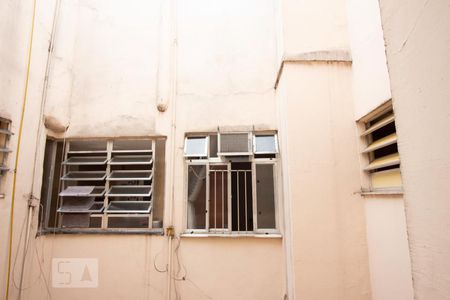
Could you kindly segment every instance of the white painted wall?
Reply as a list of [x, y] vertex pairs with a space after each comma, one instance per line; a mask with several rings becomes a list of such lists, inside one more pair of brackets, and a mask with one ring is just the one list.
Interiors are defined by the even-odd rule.
[[345, 50], [349, 50], [349, 35], [348, 35], [345, 0], [307, 0], [303, 1], [289, 0], [284, 0], [282, 3], [282, 9], [283, 31], [284, 32], [283, 43], [284, 55], [289, 56], [301, 53], [318, 51]]
[[[280, 17], [277, 0], [181, 0], [175, 1], [63, 0], [58, 26], [45, 113], [56, 124], [69, 127], [67, 137], [161, 135], [169, 136], [166, 154], [168, 167], [173, 160], [175, 167], [166, 173], [166, 196], [174, 188], [173, 205], [174, 223], [178, 235], [184, 227], [184, 162], [182, 151], [184, 133], [188, 131], [214, 131], [219, 126], [253, 126], [257, 129], [278, 128], [286, 131], [280, 135], [283, 161], [283, 188], [287, 210], [287, 229], [284, 239], [182, 239], [180, 253], [191, 281], [179, 281], [176, 286], [182, 298], [247, 299], [283, 299], [288, 281], [290, 292], [309, 299], [386, 299], [392, 295], [409, 300], [405, 233], [400, 199], [381, 204], [379, 199], [366, 200], [365, 206], [357, 192], [360, 187], [355, 121], [391, 96], [384, 59], [377, 3], [339, 0], [282, 1], [283, 37], [278, 36]], [[449, 27], [445, 1], [406, 4], [383, 0], [381, 7], [387, 43], [407, 205], [408, 230], [412, 239], [415, 292], [418, 299], [444, 299], [449, 293], [448, 238], [443, 230], [448, 224], [448, 141], [444, 139], [448, 125], [448, 43], [445, 29]], [[25, 285], [31, 287], [25, 293], [27, 299], [45, 298], [46, 289], [37, 258], [48, 281], [52, 257], [99, 257], [101, 265], [101, 288], [88, 291], [49, 290], [57, 297], [68, 299], [125, 297], [163, 299], [166, 276], [154, 271], [153, 260], [164, 266], [167, 257], [165, 237], [80, 235], [76, 236], [49, 236], [33, 239]], [[20, 257], [18, 239], [26, 211], [26, 200], [34, 180], [34, 194], [39, 196], [44, 135], [43, 131], [38, 148], [36, 176], [32, 179], [32, 173], [43, 80], [54, 1], [38, 3], [30, 86], [18, 175], [13, 252]], [[5, 46], [0, 47], [0, 113], [13, 119], [13, 131], [17, 132], [25, 75], [26, 55], [31, 18], [30, 2], [5, 0], [0, 5], [0, 39]], [[282, 47], [285, 56], [315, 51], [352, 50], [353, 65], [316, 63], [286, 65], [277, 94], [272, 90]], [[2, 253], [6, 253], [12, 172], [1, 182], [7, 199], [0, 199], [0, 242]], [[4, 290], [6, 270], [3, 266], [0, 275], [0, 290]], [[169, 105], [166, 113], [157, 112], [156, 103]], [[175, 134], [171, 134], [172, 116], [177, 116]], [[282, 111], [278, 120], [276, 95]], [[285, 260], [288, 264], [289, 279], [285, 277]], [[17, 135], [11, 139], [11, 147], [15, 149]], [[405, 283], [397, 285], [385, 281], [390, 279]], [[6, 256], [1, 256], [0, 265], [6, 266]], [[33, 237], [36, 230], [36, 214], [33, 225]], [[7, 162], [12, 166], [14, 153]]]
[[[5, 198], [0, 200], [0, 258], [0, 290], [3, 298], [6, 287], [6, 278], [8, 262], [8, 248], [13, 174], [20, 120], [20, 114], [25, 93], [26, 73], [30, 43], [31, 22], [33, 11], [30, 1], [1, 1], [0, 6], [0, 38], [1, 42], [0, 53], [0, 87], [2, 91], [0, 95], [0, 114], [12, 120], [12, 131], [16, 133], [9, 141], [9, 148], [14, 151], [8, 155], [6, 164], [10, 169], [0, 180], [0, 193], [5, 193]], [[28, 86], [26, 113], [23, 124], [23, 131], [19, 163], [17, 170], [17, 188], [13, 228], [13, 238], [12, 251], [15, 257], [21, 257], [22, 252], [18, 245], [21, 231], [23, 244], [23, 228], [29, 196], [32, 191], [33, 169], [36, 146], [42, 150], [44, 140], [37, 141], [37, 132], [41, 108], [42, 86], [44, 76], [49, 34], [51, 27], [51, 17], [53, 13], [54, 1], [45, 1], [38, 4], [36, 8], [35, 38], [33, 40], [32, 64], [30, 66], [30, 78]], [[20, 269], [20, 258], [14, 270], [15, 282], [19, 282], [17, 275]], [[38, 164], [35, 171], [36, 177], [41, 177], [42, 166]], [[33, 188], [34, 195], [39, 195], [40, 184], [36, 184]], [[38, 160], [42, 159], [43, 151], [36, 153]], [[13, 291], [12, 296], [18, 296]]]
[[450, 124], [450, 40], [448, 32], [450, 25], [450, 6], [447, 0], [427, 1], [397, 1], [381, 0], [380, 4], [382, 21], [387, 48], [387, 58], [391, 82], [394, 109], [396, 113], [396, 123], [399, 139], [398, 144], [401, 161], [408, 233], [410, 244], [415, 299], [449, 299], [450, 291], [450, 238], [448, 231], [450, 224], [449, 212], [450, 176], [450, 141], [448, 131]]
[[137, 135], [154, 134], [155, 123], [159, 41], [160, 37], [161, 1], [132, 1], [125, 3], [118, 1], [83, 1], [63, 1], [61, 12], [62, 20], [58, 33], [55, 49], [55, 69], [65, 73], [60, 77], [52, 73], [51, 92], [49, 99], [48, 113], [58, 119], [61, 105], [69, 105], [69, 136], [111, 136], [130, 135], [130, 131]]
[[[65, 137], [83, 137], [167, 135], [166, 167], [174, 159], [175, 173], [166, 169], [166, 196], [174, 186], [174, 209], [166, 212], [166, 218], [173, 210], [176, 233], [180, 233], [184, 227], [184, 161], [181, 150], [185, 131], [216, 131], [218, 126], [244, 125], [250, 127], [276, 129], [275, 96], [272, 83], [276, 73], [275, 0], [220, 1], [192, 0], [169, 1], [173, 8], [164, 1], [125, 1], [62, 0], [52, 60], [45, 114], [52, 123], [63, 127], [70, 126]], [[154, 260], [163, 269], [167, 262], [167, 237], [83, 235], [72, 236], [50, 235], [34, 239], [37, 223], [37, 212], [33, 218], [31, 247], [26, 270], [24, 299], [45, 299], [50, 278], [51, 257], [95, 257], [100, 261], [100, 286], [96, 289], [85, 290], [48, 288], [53, 298], [76, 299], [123, 299], [164, 299], [167, 276], [154, 270]], [[182, 299], [282, 299], [285, 293], [282, 239], [247, 238], [241, 239], [183, 239], [179, 252], [187, 271], [186, 280], [175, 282]], [[30, 171], [34, 158], [38, 114], [54, 3], [40, 2], [37, 14], [37, 32], [34, 40], [37, 46], [33, 51], [32, 99], [25, 115], [26, 120], [16, 202], [13, 259], [19, 257], [16, 269], [20, 267], [19, 234], [26, 212], [26, 195], [30, 192], [31, 180], [35, 182], [35, 195], [39, 195], [45, 136], [43, 131], [37, 159], [39, 168], [34, 179]], [[9, 102], [0, 101], [0, 111], [13, 118], [13, 129], [17, 130], [23, 85], [28, 31], [31, 20], [30, 3], [7, 1], [1, 9], [2, 23], [1, 38], [16, 48], [1, 47], [2, 86]], [[1, 241], [2, 253], [6, 253], [11, 184], [11, 172], [7, 177], [6, 199], [1, 199]], [[6, 256], [1, 255], [0, 290], [4, 291], [6, 279]], [[176, 108], [176, 134], [171, 136], [172, 114]], [[165, 113], [157, 112], [156, 105], [159, 101], [169, 106]], [[11, 299], [17, 297], [17, 290], [11, 282]], [[176, 90], [175, 97], [170, 95], [174, 82]], [[171, 147], [175, 147], [175, 157], [171, 157]], [[17, 269], [14, 273], [16, 283], [19, 277]], [[16, 135], [11, 143], [14, 149]]]
[[352, 69], [353, 79], [352, 79], [355, 114], [355, 120], [359, 119], [373, 110], [383, 103], [391, 98], [388, 69], [387, 68], [385, 50], [379, 10], [378, 0], [367, 0], [363, 1], [353, 0], [347, 0], [348, 32], [349, 30], [350, 46], [353, 60]]
[[[404, 213], [404, 201], [402, 197], [395, 198], [385, 195], [376, 197], [364, 197], [367, 226], [367, 236], [369, 253], [370, 273], [372, 292], [372, 299], [377, 300], [413, 299], [410, 258], [406, 228], [406, 221]], [[385, 49], [378, 0], [359, 1], [355, 0], [347, 0], [347, 6], [348, 24], [353, 62], [352, 63], [352, 81], [354, 108], [354, 117], [355, 121], [366, 115], [391, 98], [389, 77], [386, 60]], [[356, 138], [360, 144], [359, 151], [363, 151], [366, 145], [359, 136], [360, 132], [356, 132]], [[363, 171], [361, 186], [364, 187], [367, 175]], [[363, 125], [359, 124], [358, 129], [362, 129]]]
[[346, 63], [307, 62], [285, 63], [278, 90], [281, 112], [280, 127], [284, 129], [282, 137], [283, 153], [283, 172], [287, 181], [284, 186], [285, 200], [289, 209], [284, 217], [289, 218], [291, 235], [285, 236], [293, 275], [291, 292], [294, 299], [370, 299], [371, 295], [364, 212], [364, 203], [357, 192], [360, 187], [356, 143], [354, 136], [353, 103], [351, 99], [351, 65]]
[[367, 240], [369, 252], [369, 258], [372, 292], [372, 299], [377, 300], [409, 300], [414, 299], [412, 284], [411, 269], [411, 265], [406, 228], [404, 201], [403, 197], [399, 196], [388, 196], [365, 196], [365, 203], [367, 230]]

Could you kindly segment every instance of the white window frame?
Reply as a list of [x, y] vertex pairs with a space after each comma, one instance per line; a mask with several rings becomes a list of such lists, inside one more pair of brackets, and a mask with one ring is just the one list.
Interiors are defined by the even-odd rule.
[[[197, 160], [189, 160], [185, 165], [185, 176], [184, 174], [185, 182], [185, 187], [184, 191], [185, 199], [184, 203], [185, 205], [185, 214], [184, 227], [186, 232], [193, 233], [206, 233], [208, 232], [207, 228], [209, 228], [209, 208], [208, 204], [209, 200], [209, 187], [208, 182], [209, 164], [205, 164], [205, 160], [201, 160], [195, 159]], [[205, 202], [206, 200], [205, 208], [207, 212], [205, 214], [205, 229], [195, 228], [197, 229], [192, 228], [188, 228], [188, 208], [189, 210], [188, 203], [188, 183], [189, 167], [193, 165], [197, 165], [206, 166], [206, 189], [205, 194], [206, 192]]]
[[[200, 158], [186, 159], [185, 163], [184, 180], [184, 200], [184, 213], [183, 228], [184, 234], [228, 235], [232, 236], [236, 235], [269, 234], [280, 234], [280, 219], [279, 215], [280, 209], [279, 189], [278, 184], [279, 180], [278, 175], [278, 154], [272, 153], [267, 154], [275, 154], [275, 158], [255, 158], [253, 154], [248, 157], [248, 162], [251, 163], [252, 181], [252, 200], [253, 222], [253, 231], [232, 231], [232, 204], [231, 181], [231, 162], [225, 157], [221, 156], [213, 158]], [[202, 165], [206, 166], [206, 199], [205, 228], [199, 229], [188, 228], [188, 183], [189, 165]], [[226, 165], [228, 177], [227, 182], [227, 200], [228, 228], [224, 229], [210, 228], [209, 224], [210, 210], [210, 166], [216, 166], [218, 165]], [[269, 164], [273, 166], [274, 196], [274, 204], [275, 228], [258, 228], [257, 215], [256, 164]], [[259, 132], [255, 135], [269, 135], [272, 133]], [[220, 146], [220, 136], [218, 135], [218, 142]], [[248, 133], [254, 136], [254, 133]], [[209, 150], [209, 142], [207, 147]], [[278, 142], [277, 149], [278, 151]]]
[[[279, 204], [278, 197], [278, 176], [277, 162], [269, 159], [254, 159], [252, 162], [252, 177], [253, 183], [252, 181], [253, 193], [253, 211], [254, 231], [258, 233], [270, 233], [277, 234], [280, 232], [279, 228], [279, 219], [278, 202]], [[257, 201], [256, 178], [256, 164], [268, 164], [272, 165], [273, 169], [274, 196], [274, 206], [275, 224], [275, 228], [258, 228], [257, 215]]]
[[[384, 172], [397, 170], [400, 174], [400, 181], [401, 179], [401, 168], [394, 168], [382, 171], [375, 171], [376, 169], [393, 166], [390, 164], [377, 166], [376, 168], [371, 167], [371, 165], [374, 161], [373, 156], [373, 152], [378, 149], [382, 148], [382, 147], [371, 149], [372, 139], [372, 133], [377, 130], [386, 126], [395, 121], [395, 112], [394, 112], [391, 99], [384, 103], [365, 116], [358, 120], [358, 124], [360, 133], [360, 153], [362, 160], [362, 170], [363, 180], [362, 193], [365, 194], [375, 193], [382, 194], [384, 193], [389, 194], [403, 194], [403, 189], [402, 185], [398, 187], [374, 187], [372, 179], [373, 174], [381, 174]], [[378, 127], [373, 125], [368, 126], [369, 123], [383, 115], [389, 113], [393, 114], [390, 116], [386, 116], [386, 123], [379, 126]], [[397, 143], [397, 139], [390, 143], [386, 143], [383, 147]], [[400, 156], [398, 162], [394, 164], [401, 164]], [[398, 157], [400, 155], [398, 151], [397, 153]], [[388, 154], [384, 157], [390, 156]]]
[[[190, 135], [185, 137], [184, 148], [184, 157], [208, 157], [209, 155], [209, 135]], [[197, 154], [187, 154], [187, 143], [190, 138], [205, 138], [205, 146], [204, 153], [200, 154], [196, 153]]]
[[[253, 134], [253, 151], [255, 155], [256, 155], [263, 154], [261, 155], [268, 154], [278, 154], [279, 152], [278, 137], [277, 133], [272, 133], [268, 132], [270, 133], [257, 133]], [[256, 137], [259, 136], [274, 136], [275, 142], [275, 152], [267, 151], [265, 151], [257, 152], [256, 146]]]

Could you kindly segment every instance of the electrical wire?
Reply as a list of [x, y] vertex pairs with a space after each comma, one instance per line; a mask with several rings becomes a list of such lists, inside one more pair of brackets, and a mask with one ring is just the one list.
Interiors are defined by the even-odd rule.
[[[48, 83], [49, 81], [52, 57], [53, 49], [55, 41], [56, 31], [58, 23], [61, 4], [61, 0], [57, 0], [55, 3], [52, 27], [49, 44], [45, 69], [45, 74], [39, 112], [39, 122], [37, 128], [36, 138], [32, 176], [32, 180], [30, 190], [30, 196], [28, 210], [32, 211], [27, 215], [32, 219], [28, 221], [27, 230], [27, 235], [32, 226], [32, 220], [34, 219], [35, 213], [34, 207], [30, 204], [33, 199], [41, 200], [34, 196], [35, 177], [37, 168], [38, 158], [40, 155], [42, 131], [44, 126], [44, 111], [47, 98]], [[31, 238], [30, 235], [24, 244], [24, 251], [19, 289], [19, 299], [21, 296], [21, 291], [26, 289], [22, 288], [22, 287], [25, 270], [26, 257], [28, 253], [28, 246]], [[50, 297], [51, 297], [48, 284], [41, 266], [40, 266], [40, 273], [38, 277], [39, 280], [43, 276], [47, 291]], [[32, 30], [34, 29], [36, 5], [36, 0], [35, 0], [33, 10], [33, 19]], [[32, 45], [33, 34], [31, 34], [30, 51], [29, 64], [31, 59]], [[40, 260], [36, 246], [35, 248], [36, 258], [40, 264]], [[42, 243], [42, 254], [44, 250], [44, 243]], [[15, 267], [17, 256], [14, 263], [13, 274]], [[41, 221], [40, 226], [42, 226], [42, 218]], [[39, 207], [43, 207], [41, 203]], [[40, 217], [44, 217], [42, 213]], [[13, 281], [15, 281], [15, 277], [13, 277]], [[33, 282], [32, 286], [37, 282]], [[16, 288], [16, 283], [14, 282]]]
[[[17, 290], [24, 291], [29, 289], [32, 287], [42, 278], [46, 287], [46, 290], [50, 297], [51, 297], [50, 290], [47, 279], [45, 278], [45, 274], [43, 271], [42, 265], [41, 264], [39, 255], [37, 251], [37, 246], [34, 247], [35, 252], [35, 256], [40, 268], [39, 269], [39, 275], [33, 280], [32, 281], [31, 285], [27, 287], [22, 287], [16, 283], [15, 272], [16, 268], [18, 253], [16, 251], [16, 254], [13, 265], [12, 272], [12, 282], [14, 286]], [[19, 243], [17, 247], [19, 250], [22, 240], [22, 238], [27, 218], [25, 217], [22, 225], [21, 232], [19, 238]], [[27, 248], [26, 250], [27, 254], [29, 252], [29, 248]], [[31, 239], [31, 236], [28, 238]], [[42, 206], [42, 204], [39, 205]]]
[[[174, 281], [174, 285], [176, 300], [181, 299], [178, 288], [177, 283], [185, 281], [189, 283], [196, 289], [206, 298], [211, 300], [214, 299], [201, 289], [195, 282], [188, 278], [188, 274], [187, 269], [183, 262], [180, 254], [181, 240], [180, 236], [174, 236], [174, 238], [177, 242], [176, 248], [175, 246], [174, 251], [177, 262], [177, 272], [175, 277], [174, 274], [169, 274], [170, 279]], [[168, 265], [165, 270], [160, 269], [157, 265], [156, 261], [161, 253], [161, 251], [154, 256], [153, 265], [155, 270], [160, 273], [168, 273]], [[180, 273], [183, 274], [184, 275], [180, 275]]]
[[[177, 261], [177, 265], [178, 269], [177, 272], [177, 276], [171, 276], [172, 278], [175, 282], [175, 291], [177, 295], [178, 293], [177, 286], [177, 282], [184, 281], [189, 283], [202, 294], [205, 298], [210, 299], [214, 299], [210, 296], [204, 291], [192, 280], [188, 277], [188, 273], [186, 267], [182, 261], [179, 251], [181, 244], [181, 240], [180, 236], [175, 236], [177, 237], [173, 237], [178, 241], [177, 245], [174, 250]], [[180, 272], [185, 273], [181, 276], [180, 277]]]
[[14, 258], [13, 264], [11, 272], [12, 283], [16, 289], [20, 289], [20, 287], [17, 283], [15, 279], [15, 272], [16, 270], [17, 260], [19, 256], [19, 250], [20, 248], [22, 243], [23, 233], [25, 229], [25, 225], [27, 220], [27, 215], [25, 215], [23, 219], [23, 220], [20, 231], [19, 239], [16, 251]]
[[39, 257], [39, 253], [37, 251], [37, 247], [35, 247], [35, 253], [38, 263], [40, 271], [40, 274], [42, 274], [42, 278], [43, 278], [47, 293], [51, 300], [52, 298], [52, 297], [48, 281], [46, 277]]
[[[42, 266], [41, 262], [41, 258], [39, 255], [38, 250], [38, 246], [34, 247], [36, 259], [37, 259], [39, 266], [40, 273], [42, 276], [47, 292], [47, 293], [51, 300], [52, 298], [52, 296], [50, 290], [49, 284]], [[40, 220], [39, 224], [40, 228], [39, 230], [41, 230], [43, 225], [42, 225], [44, 221], [44, 214], [42, 213], [40, 216]], [[44, 254], [43, 256], [44, 250], [44, 243], [41, 239], [41, 243], [42, 247], [41, 249], [42, 257], [42, 263], [45, 263], [44, 258]], [[40, 207], [43, 212], [43, 209], [44, 209], [42, 203], [40, 203]]]
[[158, 252], [155, 256], [153, 262], [154, 268], [157, 272], [161, 273], [165, 273], [168, 272], [168, 267], [166, 264], [166, 269], [164, 270], [159, 269], [156, 264], [157, 257], [162, 253], [160, 252]]

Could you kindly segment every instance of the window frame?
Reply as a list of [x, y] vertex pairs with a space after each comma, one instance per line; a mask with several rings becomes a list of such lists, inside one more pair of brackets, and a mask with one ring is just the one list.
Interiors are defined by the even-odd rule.
[[[254, 154], [246, 155], [251, 166], [252, 178], [252, 201], [253, 227], [253, 231], [232, 231], [232, 208], [231, 177], [231, 163], [233, 159], [233, 155], [228, 157], [218, 154], [218, 157], [211, 157], [201, 158], [197, 157], [193, 158], [189, 158], [185, 157], [184, 167], [184, 204], [183, 235], [195, 235], [197, 234], [209, 236], [213, 236], [217, 235], [224, 236], [268, 235], [281, 235], [280, 224], [280, 218], [279, 214], [280, 210], [279, 188], [278, 184], [279, 180], [278, 176], [279, 166], [278, 153], [265, 153], [276, 155], [272, 158], [256, 158]], [[188, 185], [189, 165], [202, 165], [206, 166], [206, 199], [205, 228], [199, 229], [193, 229], [188, 227]], [[226, 230], [220, 229], [211, 229], [209, 224], [210, 212], [210, 166], [216, 166], [219, 165], [227, 165], [227, 205], [228, 225]], [[273, 193], [275, 225], [275, 228], [258, 228], [257, 216], [257, 198], [256, 175], [256, 164], [267, 164], [272, 165], [273, 171], [273, 177], [274, 189]], [[272, 132], [250, 132], [252, 141], [255, 135], [267, 135], [274, 134], [276, 137], [277, 151], [279, 148], [278, 143], [277, 134]], [[220, 132], [217, 139], [220, 144]], [[215, 133], [207, 133], [208, 136]], [[210, 148], [208, 138], [208, 149]]]
[[[202, 162], [205, 160], [201, 160], [195, 159], [193, 160], [189, 160], [187, 164], [185, 162], [185, 176], [184, 174], [185, 182], [185, 187], [184, 191], [185, 199], [184, 203], [185, 207], [185, 213], [183, 214], [187, 217], [185, 217], [184, 228], [188, 229], [188, 198], [187, 200], [188, 192], [188, 182], [189, 166], [194, 165], [206, 166], [206, 174], [210, 173], [209, 172], [209, 165]], [[192, 228], [187, 230], [193, 233], [206, 233], [209, 226], [209, 212], [208, 201], [209, 197], [208, 195], [209, 193], [208, 176], [206, 176], [205, 199], [206, 203], [205, 206], [207, 211], [205, 214], [205, 229], [196, 228], [196, 229]]]
[[[184, 157], [209, 157], [210, 153], [209, 148], [209, 135], [191, 135], [185, 137], [185, 141], [183, 151]], [[189, 139], [190, 138], [205, 138], [205, 153], [204, 155], [192, 154], [186, 154], [187, 146], [187, 142]]]
[[[254, 231], [260, 233], [271, 233], [275, 234], [280, 233], [279, 226], [279, 222], [278, 193], [279, 192], [278, 187], [278, 174], [277, 170], [278, 166], [277, 161], [269, 160], [271, 159], [262, 158], [260, 159], [255, 159], [252, 163], [252, 171], [254, 175], [252, 175], [253, 181], [254, 179], [253, 186], [253, 196], [254, 200], [253, 201], [254, 205], [253, 209], [254, 217]], [[259, 228], [256, 216], [257, 218], [257, 204], [256, 175], [256, 164], [262, 164], [260, 165], [267, 164], [272, 165], [273, 170], [274, 198], [274, 210], [275, 224], [275, 228]]]
[[[373, 133], [387, 126], [396, 121], [395, 114], [392, 103], [392, 100], [388, 100], [365, 116], [358, 120], [360, 144], [360, 154], [362, 165], [361, 171], [364, 179], [364, 182], [361, 190], [363, 194], [369, 194], [373, 193], [382, 194], [384, 193], [389, 194], [401, 194], [403, 190], [403, 186], [401, 172], [401, 160], [399, 150], [395, 153], [387, 154], [377, 158], [374, 157], [374, 152], [380, 149], [394, 145], [398, 145], [398, 139], [397, 128], [395, 128], [395, 132], [373, 141]], [[382, 175], [384, 173], [390, 173], [386, 171], [395, 172], [399, 173], [400, 186], [384, 186], [374, 187], [374, 174]], [[377, 160], [397, 156], [398, 163], [382, 164], [380, 166], [374, 167], [373, 163]], [[380, 142], [381, 140], [394, 135], [396, 139], [392, 142], [383, 144], [381, 147], [375, 147], [377, 142]], [[373, 124], [369, 124], [378, 118], [382, 118]], [[377, 125], [378, 122], [382, 124]]]
[[[278, 154], [279, 152], [279, 148], [278, 137], [277, 133], [263, 132], [265, 133], [257, 133], [253, 135], [253, 152], [255, 155], [274, 154]], [[256, 140], [257, 136], [274, 136], [275, 144], [275, 152], [267, 151], [265, 151], [257, 152], [257, 148], [256, 150], [257, 145]]]
[[0, 199], [5, 197], [1, 183], [2, 180], [4, 182], [7, 173], [10, 169], [7, 164], [8, 156], [12, 151], [8, 146], [11, 136], [15, 134], [11, 130], [12, 124], [11, 120], [6, 118], [0, 117]]
[[[48, 137], [46, 141], [50, 142], [51, 154], [49, 157], [50, 171], [49, 177], [53, 178], [58, 177], [58, 187], [56, 198], [52, 199], [52, 192], [51, 188], [45, 191], [46, 195], [41, 201], [45, 201], [45, 209], [43, 212], [42, 221], [39, 225], [39, 234], [56, 233], [92, 233], [97, 234], [120, 233], [143, 234], [163, 234], [163, 228], [157, 227], [153, 227], [155, 202], [157, 197], [155, 191], [155, 180], [157, 159], [156, 156], [157, 141], [166, 138], [162, 136], [148, 137], [132, 137], [112, 138], [108, 137], [96, 138], [73, 138], [65, 140], [55, 139]], [[102, 153], [106, 156], [105, 169], [106, 175], [103, 195], [99, 196], [103, 204], [102, 211], [89, 213], [90, 220], [97, 218], [101, 218], [100, 227], [62, 227], [62, 219], [58, 210], [61, 206], [60, 194], [64, 188], [61, 178], [63, 174], [66, 174], [70, 164], [64, 164], [68, 159], [69, 154], [85, 156], [89, 151], [97, 154]], [[150, 197], [151, 204], [151, 208], [149, 212], [138, 214], [130, 210], [130, 212], [110, 212], [107, 210], [114, 198], [109, 198], [107, 194], [111, 186], [111, 180], [107, 179], [112, 173], [110, 161], [113, 156], [119, 156], [128, 153], [128, 156], [143, 155], [144, 152], [151, 156], [150, 171], [151, 175], [151, 179], [144, 179], [150, 181], [151, 191], [151, 196], [143, 196]], [[148, 218], [148, 227], [117, 227], [109, 226], [109, 218], [121, 218], [125, 217]], [[91, 150], [70, 152], [71, 143], [85, 141], [106, 142], [105, 150]], [[115, 143], [122, 143], [129, 141], [147, 141], [151, 147], [143, 150], [135, 149], [118, 149], [114, 149]], [[63, 147], [61, 151], [62, 158], [60, 170], [56, 170], [55, 160], [57, 155], [56, 148], [58, 143], [63, 143]], [[54, 201], [56, 201], [56, 209], [54, 219], [50, 220], [50, 215], [49, 211]], [[143, 172], [148, 169], [136, 169], [128, 170], [131, 172]], [[141, 166], [138, 164], [131, 164], [134, 166]], [[117, 184], [112, 184], [112, 186], [120, 186]]]

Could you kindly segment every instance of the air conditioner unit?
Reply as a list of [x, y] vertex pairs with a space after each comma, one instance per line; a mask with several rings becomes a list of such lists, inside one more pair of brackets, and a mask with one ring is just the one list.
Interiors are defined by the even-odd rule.
[[247, 156], [252, 155], [252, 135], [248, 131], [244, 133], [218, 133], [218, 145], [219, 143], [218, 154], [220, 156]]

